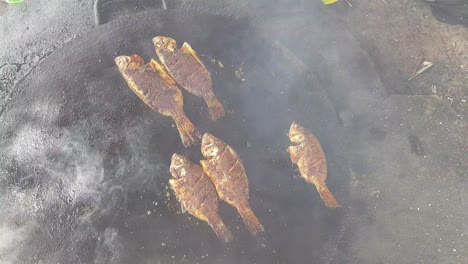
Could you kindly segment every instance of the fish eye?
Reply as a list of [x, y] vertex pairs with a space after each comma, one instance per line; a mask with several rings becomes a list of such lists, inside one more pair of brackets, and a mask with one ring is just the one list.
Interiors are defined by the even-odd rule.
[[218, 148], [218, 147], [212, 144], [211, 144], [207, 146], [206, 150], [206, 154], [209, 156], [213, 156], [217, 155], [219, 149]]
[[305, 138], [302, 134], [298, 134], [293, 136], [293, 140], [297, 142], [300, 142], [305, 140]]

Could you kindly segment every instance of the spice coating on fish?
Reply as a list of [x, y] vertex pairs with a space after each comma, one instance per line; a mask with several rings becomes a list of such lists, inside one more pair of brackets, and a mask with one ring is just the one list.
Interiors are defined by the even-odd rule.
[[341, 207], [326, 185], [327, 172], [327, 164], [326, 157], [319, 141], [313, 134], [300, 125], [294, 122], [291, 125], [288, 136], [292, 144], [287, 150], [289, 152], [292, 164], [297, 165], [301, 176], [308, 182], [315, 185], [322, 199], [327, 207], [332, 208]]
[[265, 230], [262, 225], [252, 210], [249, 204], [249, 188], [247, 176], [243, 164], [238, 155], [232, 148], [218, 138], [210, 134], [206, 133], [202, 139], [201, 152], [205, 159], [200, 161], [204, 171], [208, 175], [215, 186], [220, 199], [226, 202], [237, 209], [248, 229], [254, 235]]
[[201, 138], [201, 135], [186, 115], [183, 109], [184, 103], [182, 93], [173, 80], [165, 70], [163, 66], [153, 59], [148, 64], [144, 64], [144, 60], [138, 55], [120, 56], [115, 58], [115, 62], [120, 72], [126, 81], [130, 89], [146, 104], [154, 110], [165, 116], [172, 117], [176, 124], [183, 144], [187, 147], [193, 144]]
[[157, 56], [168, 72], [176, 82], [190, 93], [203, 98], [207, 104], [211, 119], [215, 121], [219, 119], [225, 115], [224, 107], [215, 95], [213, 89], [211, 74], [200, 59], [197, 54], [188, 43], [184, 43], [181, 48], [177, 49], [177, 44], [175, 40], [169, 37], [162, 36], [153, 37], [153, 42]]
[[205, 174], [200, 166], [192, 162], [185, 156], [175, 153], [172, 157], [170, 168], [170, 173], [174, 177], [168, 181], [177, 198], [188, 213], [203, 221], [207, 222], [215, 232], [218, 237], [225, 242], [228, 242], [232, 240], [232, 234], [223, 222], [219, 215], [218, 204], [218, 196], [215, 188], [209, 177]]

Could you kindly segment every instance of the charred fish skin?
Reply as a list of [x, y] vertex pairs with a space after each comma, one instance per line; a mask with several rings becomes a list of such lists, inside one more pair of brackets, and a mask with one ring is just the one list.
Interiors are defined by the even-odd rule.
[[203, 169], [213, 183], [221, 200], [223, 200], [237, 209], [252, 236], [259, 232], [263, 232], [264, 228], [252, 210], [249, 203], [249, 190], [248, 181], [244, 166], [237, 153], [228, 145], [211, 134], [206, 133], [202, 138], [201, 152], [205, 159], [200, 161]]
[[205, 174], [200, 166], [192, 162], [185, 156], [175, 153], [171, 158], [170, 173], [174, 177], [168, 181], [177, 198], [188, 213], [199, 219], [208, 223], [215, 232], [218, 238], [225, 242], [230, 242], [233, 238], [232, 234], [223, 222], [219, 214], [218, 203], [218, 197], [214, 186], [206, 174]]
[[158, 36], [153, 38], [153, 42], [157, 56], [172, 77], [181, 86], [190, 93], [203, 98], [207, 104], [211, 119], [215, 121], [225, 116], [225, 111], [223, 106], [214, 93], [212, 83], [211, 74], [200, 59], [197, 54], [186, 41], [179, 50], [178, 48], [176, 40], [165, 36]]
[[319, 141], [313, 134], [294, 121], [291, 125], [288, 136], [292, 144], [287, 150], [290, 155], [291, 162], [297, 166], [302, 177], [308, 182], [314, 185], [319, 193], [326, 206], [330, 208], [336, 208], [341, 207], [326, 185], [327, 172], [327, 164], [326, 157]]
[[152, 109], [165, 116], [172, 117], [176, 124], [183, 144], [186, 147], [190, 146], [197, 142], [201, 137], [201, 135], [182, 109], [184, 104], [182, 93], [179, 88], [175, 85], [175, 82], [165, 70], [163, 66], [153, 59], [147, 64], [145, 64], [143, 58], [137, 55], [130, 56], [119, 56], [115, 58], [115, 62], [121, 74], [126, 81], [130, 89], [146, 104]]

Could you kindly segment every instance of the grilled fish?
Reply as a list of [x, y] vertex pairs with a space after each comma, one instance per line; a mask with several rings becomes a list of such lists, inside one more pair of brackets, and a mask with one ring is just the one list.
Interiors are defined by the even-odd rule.
[[293, 122], [290, 128], [288, 136], [292, 144], [288, 149], [292, 163], [297, 165], [301, 176], [308, 182], [315, 185], [315, 186], [326, 206], [330, 208], [341, 207], [326, 185], [327, 171], [327, 165], [326, 158], [319, 141], [314, 135], [295, 122]]
[[188, 213], [203, 221], [207, 222], [215, 232], [220, 239], [226, 242], [231, 241], [233, 236], [220, 218], [218, 208], [218, 196], [215, 187], [199, 165], [192, 162], [185, 156], [175, 153], [172, 157], [170, 168], [170, 173], [172, 174], [173, 178], [168, 181], [176, 196]]
[[172, 77], [179, 84], [190, 93], [203, 98], [208, 106], [210, 117], [214, 122], [225, 115], [225, 111], [223, 106], [214, 94], [212, 84], [211, 75], [196, 53], [186, 41], [179, 50], [175, 39], [163, 36], [158, 36], [153, 38], [153, 42], [157, 56]]
[[173, 118], [179, 131], [182, 143], [187, 147], [193, 144], [201, 138], [201, 135], [183, 111], [183, 98], [182, 93], [179, 88], [175, 85], [175, 81], [169, 76], [162, 65], [155, 60], [151, 60], [148, 64], [144, 64], [144, 60], [138, 55], [131, 56], [120, 56], [115, 58], [115, 62], [119, 70], [126, 81], [130, 89], [145, 103], [154, 110], [165, 116], [169, 116]]
[[206, 133], [202, 138], [201, 151], [206, 160], [201, 160], [200, 162], [205, 173], [209, 176], [215, 187], [221, 200], [223, 200], [237, 209], [249, 231], [254, 235], [265, 230], [250, 207], [249, 202], [249, 189], [247, 176], [242, 162], [236, 152], [229, 146], [221, 140], [210, 134]]

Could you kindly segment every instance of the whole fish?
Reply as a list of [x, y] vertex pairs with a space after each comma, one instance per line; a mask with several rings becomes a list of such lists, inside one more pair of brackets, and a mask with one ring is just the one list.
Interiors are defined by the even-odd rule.
[[174, 80], [190, 93], [203, 98], [208, 106], [210, 117], [214, 122], [225, 115], [224, 107], [214, 94], [213, 89], [211, 74], [200, 59], [196, 53], [186, 41], [178, 50], [176, 40], [165, 36], [158, 36], [153, 38], [153, 42], [157, 56]]
[[233, 236], [229, 230], [225, 225], [219, 215], [218, 204], [218, 196], [214, 186], [210, 179], [203, 171], [200, 166], [192, 162], [185, 156], [175, 153], [172, 157], [170, 168], [170, 173], [172, 174], [173, 178], [169, 180], [169, 183], [176, 196], [187, 212], [199, 219], [208, 223], [215, 232], [218, 237], [225, 242], [231, 241]]
[[297, 165], [301, 176], [308, 182], [315, 185], [315, 186], [326, 206], [330, 208], [334, 208], [341, 207], [326, 185], [327, 171], [327, 163], [326, 158], [319, 141], [314, 135], [295, 122], [294, 121], [291, 125], [288, 136], [292, 144], [287, 150], [289, 152], [292, 163]]
[[208, 175], [215, 186], [220, 198], [237, 209], [248, 229], [253, 235], [264, 230], [263, 226], [253, 212], [249, 204], [249, 189], [247, 176], [242, 162], [237, 154], [232, 148], [222, 141], [207, 132], [202, 138], [201, 152], [206, 160], [201, 160], [200, 162], [204, 171]]
[[154, 110], [165, 116], [172, 117], [176, 124], [183, 144], [187, 147], [193, 144], [200, 139], [201, 135], [186, 115], [183, 109], [184, 103], [182, 93], [173, 80], [165, 70], [164, 67], [155, 60], [151, 60], [149, 64], [144, 64], [144, 59], [137, 55], [130, 56], [119, 56], [115, 58], [115, 62], [120, 72], [126, 81], [130, 89], [145, 103]]

